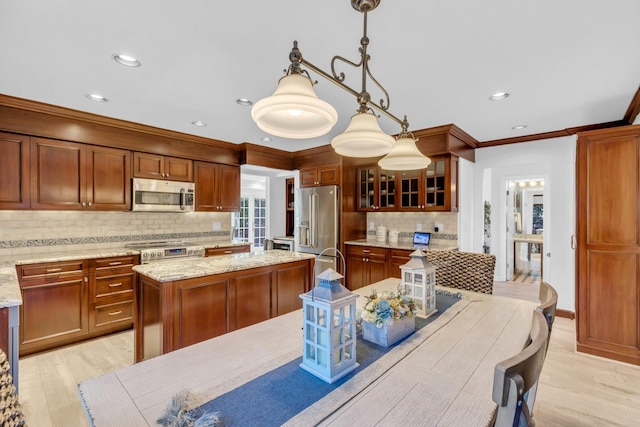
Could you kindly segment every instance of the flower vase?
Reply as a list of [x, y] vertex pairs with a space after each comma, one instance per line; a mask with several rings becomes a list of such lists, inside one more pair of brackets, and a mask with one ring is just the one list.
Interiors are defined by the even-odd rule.
[[405, 316], [403, 318], [389, 322], [384, 321], [382, 327], [378, 328], [375, 323], [372, 323], [364, 321], [362, 323], [363, 339], [374, 343], [384, 347], [388, 347], [394, 344], [409, 335], [415, 331], [415, 316]]

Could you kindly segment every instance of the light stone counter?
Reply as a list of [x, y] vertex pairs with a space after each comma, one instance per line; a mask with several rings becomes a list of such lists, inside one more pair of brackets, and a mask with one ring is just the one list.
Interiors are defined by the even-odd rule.
[[184, 260], [170, 260], [135, 266], [133, 270], [156, 281], [165, 282], [219, 274], [277, 264], [316, 258], [314, 254], [301, 253], [282, 250], [267, 250], [262, 251]]
[[[410, 241], [404, 241], [400, 240], [398, 243], [380, 242], [368, 239], [362, 239], [358, 240], [344, 241], [345, 245], [369, 246], [376, 247], [396, 249], [413, 250], [418, 248]], [[457, 250], [458, 248], [457, 241], [440, 240], [436, 241], [432, 240], [428, 247], [429, 248], [420, 247], [421, 250]]]

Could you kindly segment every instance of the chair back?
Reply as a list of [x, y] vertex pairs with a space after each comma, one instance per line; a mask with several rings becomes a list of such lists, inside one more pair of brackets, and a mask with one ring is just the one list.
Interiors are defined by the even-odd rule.
[[495, 255], [489, 254], [443, 250], [430, 250], [425, 253], [426, 259], [431, 263], [436, 266], [436, 285], [490, 294], [492, 294], [493, 286], [496, 259]]
[[20, 403], [18, 402], [18, 398], [11, 374], [10, 366], [6, 354], [0, 349], [0, 426], [26, 426], [26, 424]]
[[553, 323], [555, 319], [556, 308], [558, 299], [558, 295], [556, 290], [552, 286], [546, 282], [542, 282], [540, 286], [539, 297], [541, 303], [537, 310], [542, 312], [546, 319], [548, 324], [549, 330], [550, 332], [552, 329]]
[[516, 355], [497, 364], [494, 371], [493, 394], [493, 399], [498, 405], [495, 427], [520, 426], [533, 426], [534, 424], [527, 400], [527, 394], [538, 382], [545, 358], [549, 331], [546, 320], [543, 313], [534, 309], [530, 334], [530, 344]]

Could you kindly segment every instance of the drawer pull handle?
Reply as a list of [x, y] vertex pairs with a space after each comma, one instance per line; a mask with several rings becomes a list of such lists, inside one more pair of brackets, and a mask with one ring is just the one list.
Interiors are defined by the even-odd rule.
[[226, 250], [225, 252], [224, 250], [224, 254], [230, 254], [234, 252], [230, 250]]
[[115, 262], [110, 262], [109, 265], [111, 266], [120, 265], [123, 263], [120, 261], [113, 261]]
[[108, 285], [110, 286], [108, 287], [117, 287], [122, 286], [122, 283], [113, 283]]
[[62, 271], [62, 268], [50, 268], [52, 269], [47, 269], [46, 272], [49, 273], [57, 272]]
[[109, 312], [109, 316], [114, 316], [122, 313], [122, 310], [120, 310], [113, 312]]

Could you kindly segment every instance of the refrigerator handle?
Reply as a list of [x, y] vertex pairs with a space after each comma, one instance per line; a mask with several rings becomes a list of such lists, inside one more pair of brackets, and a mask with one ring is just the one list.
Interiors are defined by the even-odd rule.
[[316, 248], [318, 243], [317, 241], [318, 237], [318, 231], [317, 227], [318, 225], [317, 221], [318, 209], [318, 201], [319, 195], [315, 191], [309, 195], [310, 217], [309, 216], [310, 222], [309, 226], [310, 234], [310, 245], [312, 248]]

